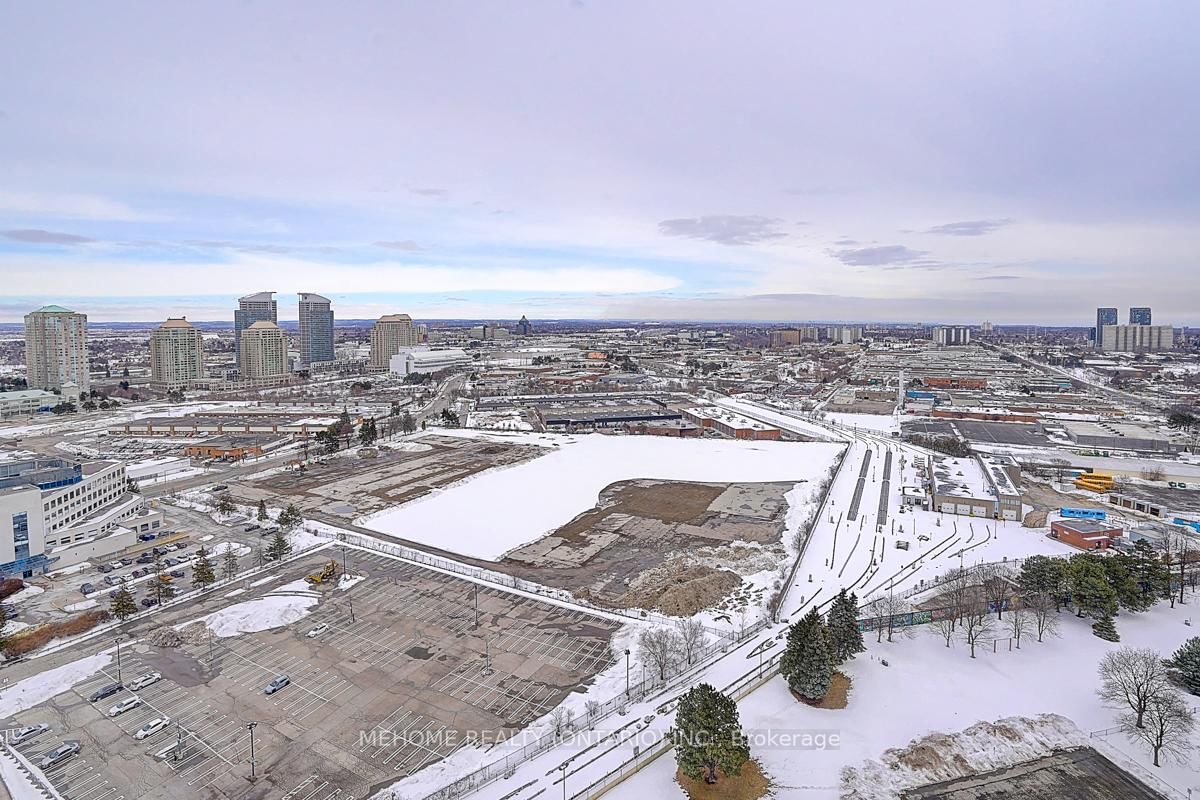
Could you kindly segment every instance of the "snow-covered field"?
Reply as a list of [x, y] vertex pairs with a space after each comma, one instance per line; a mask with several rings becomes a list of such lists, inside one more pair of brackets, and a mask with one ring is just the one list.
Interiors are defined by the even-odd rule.
[[826, 410], [824, 418], [828, 421], [848, 427], [887, 433], [901, 429], [899, 421], [894, 414], [877, 414], [843, 413]]
[[5, 718], [37, 705], [69, 689], [76, 684], [88, 678], [109, 664], [112, 659], [109, 653], [100, 653], [26, 678], [0, 692], [0, 718]]
[[842, 446], [814, 443], [750, 442], [719, 440], [677, 440], [654, 437], [524, 435], [518, 441], [556, 445], [541, 457], [514, 466], [488, 471], [407, 504], [357, 520], [358, 525], [470, 556], [493, 559], [558, 527], [594, 506], [601, 490], [614, 482], [640, 478], [713, 482], [818, 480], [829, 467]]
[[[880, 759], [884, 752], [936, 731], [957, 732], [981, 721], [1053, 713], [1069, 718], [1084, 734], [1116, 726], [1117, 711], [1103, 706], [1095, 693], [1097, 665], [1106, 652], [1124, 645], [1153, 648], [1167, 657], [1196, 631], [1200, 595], [1191, 595], [1188, 605], [1172, 609], [1164, 602], [1145, 614], [1121, 613], [1116, 622], [1123, 641], [1115, 645], [1093, 636], [1088, 619], [1077, 619], [1067, 610], [1061, 616], [1061, 636], [1037, 644], [1035, 636], [1009, 652], [1007, 638], [999, 640], [995, 654], [988, 643], [972, 661], [965, 645], [956, 641], [951, 649], [925, 625], [913, 629], [913, 638], [877, 644], [873, 634], [867, 636], [868, 650], [842, 668], [853, 680], [848, 708], [841, 710], [815, 709], [794, 701], [780, 677], [738, 703], [744, 729], [755, 731], [798, 731], [836, 733], [840, 739], [837, 749], [806, 750], [762, 748], [752, 753], [782, 791], [779, 797], [819, 800], [838, 797], [842, 768]], [[1118, 733], [1089, 741], [1115, 760], [1131, 760], [1184, 794], [1189, 787], [1200, 793], [1200, 758], [1187, 765], [1174, 763], [1155, 770], [1148, 754]], [[675, 761], [669, 752], [648, 768], [619, 786], [608, 796], [618, 800], [686, 797], [674, 782]], [[1200, 747], [1199, 731], [1192, 742]]]

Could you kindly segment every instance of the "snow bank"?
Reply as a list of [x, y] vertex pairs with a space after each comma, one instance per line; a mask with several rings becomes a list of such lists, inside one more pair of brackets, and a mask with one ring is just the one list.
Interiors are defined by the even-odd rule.
[[47, 795], [33, 783], [30, 777], [19, 768], [15, 758], [7, 753], [0, 754], [0, 780], [8, 790], [12, 800], [46, 800]]
[[[320, 595], [309, 588], [305, 580], [297, 580], [279, 587], [261, 598], [239, 603], [209, 614], [199, 619], [218, 637], [222, 638], [267, 630], [292, 624], [310, 613], [311, 608], [319, 603]], [[194, 623], [190, 621], [175, 627], [181, 628]]]
[[897, 800], [903, 791], [927, 784], [950, 780], [999, 769], [1045, 756], [1059, 749], [1087, 744], [1087, 737], [1069, 719], [1056, 714], [1042, 714], [1035, 717], [1009, 717], [993, 722], [980, 722], [955, 734], [934, 733], [912, 741], [908, 747], [886, 750], [879, 761], [869, 760], [859, 767], [847, 767], [842, 774], [841, 795], [858, 800]]
[[[835, 444], [698, 440], [593, 435], [555, 437], [558, 446], [535, 460], [485, 472], [414, 501], [356, 520], [363, 527], [471, 556], [496, 560], [505, 553], [564, 524], [595, 505], [600, 492], [609, 484], [628, 479], [650, 479], [717, 482], [814, 481], [824, 473], [842, 447]], [[535, 439], [545, 445], [546, 435], [512, 434], [508, 438]]]
[[0, 718], [8, 717], [35, 706], [69, 689], [76, 684], [90, 677], [110, 663], [112, 659], [108, 653], [100, 653], [26, 678], [0, 692]]
[[45, 589], [36, 585], [28, 584], [24, 588], [7, 598], [4, 602], [7, 604], [19, 604], [30, 600], [43, 593]]
[[343, 574], [339, 580], [336, 588], [340, 590], [347, 590], [366, 579], [366, 575], [349, 575]]

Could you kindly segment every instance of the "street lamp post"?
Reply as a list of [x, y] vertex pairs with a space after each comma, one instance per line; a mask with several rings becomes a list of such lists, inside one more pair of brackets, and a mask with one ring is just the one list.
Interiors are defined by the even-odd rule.
[[631, 652], [630, 649], [625, 649], [624, 654], [626, 658], [626, 692], [627, 700], [630, 696], [630, 656]]
[[567, 765], [564, 761], [564, 763], [560, 764], [559, 768], [562, 774], [561, 782], [563, 789], [563, 800], [566, 800], [567, 796], [566, 777], [566, 773]]
[[117, 673], [118, 683], [122, 683], [121, 662], [121, 653], [120, 648], [121, 638], [116, 636], [115, 641], [116, 645], [117, 667]]
[[256, 761], [254, 751], [254, 730], [257, 725], [257, 722], [250, 722], [246, 725], [250, 736], [250, 755], [251, 779], [254, 779], [256, 775], [255, 771]]

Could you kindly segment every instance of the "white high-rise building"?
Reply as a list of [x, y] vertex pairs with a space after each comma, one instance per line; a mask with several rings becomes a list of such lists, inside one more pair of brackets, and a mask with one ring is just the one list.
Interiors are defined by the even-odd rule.
[[201, 332], [183, 318], [172, 318], [167, 320], [150, 335], [152, 385], [159, 390], [166, 391], [186, 388], [191, 382], [205, 377], [203, 339]]
[[242, 379], [251, 380], [282, 377], [288, 373], [288, 341], [282, 330], [274, 323], [260, 319], [241, 332], [241, 341], [239, 361], [239, 371]]
[[371, 348], [369, 370], [373, 372], [384, 372], [389, 370], [391, 357], [399, 353], [401, 349], [415, 346], [418, 342], [417, 332], [408, 314], [393, 314], [381, 317], [372, 328], [370, 334], [370, 342]]
[[1109, 352], [1154, 352], [1172, 349], [1174, 345], [1174, 333], [1172, 325], [1104, 325], [1099, 349]]
[[27, 381], [29, 389], [59, 390], [65, 395], [77, 395], [88, 391], [90, 387], [87, 341], [87, 316], [56, 305], [49, 305], [28, 314], [24, 317], [27, 373]]
[[334, 361], [334, 316], [329, 299], [313, 293], [300, 293], [298, 308], [300, 361], [305, 365]]
[[971, 331], [969, 327], [961, 326], [940, 326], [933, 329], [933, 341], [939, 346], [960, 346], [969, 344], [971, 337]]

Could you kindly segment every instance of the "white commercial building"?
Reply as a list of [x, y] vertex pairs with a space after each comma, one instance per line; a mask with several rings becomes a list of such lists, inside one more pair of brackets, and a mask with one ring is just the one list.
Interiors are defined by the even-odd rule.
[[473, 363], [473, 358], [461, 349], [454, 348], [450, 349], [432, 350], [424, 348], [406, 348], [390, 358], [390, 372], [403, 376], [415, 373], [427, 374], [466, 366]]
[[77, 396], [88, 391], [90, 387], [87, 341], [87, 316], [56, 305], [49, 305], [28, 314], [24, 317], [27, 373], [27, 384], [30, 389], [58, 390], [67, 395]]
[[203, 340], [201, 332], [183, 318], [167, 320], [151, 334], [150, 341], [152, 386], [163, 391], [186, 388], [191, 382], [205, 378]]
[[962, 346], [970, 344], [971, 334], [970, 328], [963, 326], [943, 326], [934, 328], [933, 333], [933, 340], [936, 345], [941, 346]]
[[101, 556], [116, 552], [133, 543], [136, 531], [161, 527], [161, 512], [147, 511], [142, 496], [128, 492], [126, 473], [123, 463], [109, 461], [77, 463], [55, 458], [40, 458], [0, 464], [0, 575], [28, 577], [58, 561], [60, 567], [90, 557]]
[[0, 419], [6, 420], [21, 417], [29, 416], [41, 410], [51, 408], [62, 400], [60, 396], [46, 390], [21, 390], [23, 391], [0, 392]]
[[372, 328], [370, 334], [370, 353], [369, 370], [373, 372], [384, 372], [390, 369], [391, 359], [403, 349], [413, 347], [418, 344], [417, 332], [408, 314], [389, 314], [381, 317]]
[[1108, 352], [1154, 352], [1172, 349], [1174, 345], [1174, 334], [1173, 327], [1169, 325], [1104, 325], [1100, 342], [1101, 349]]

